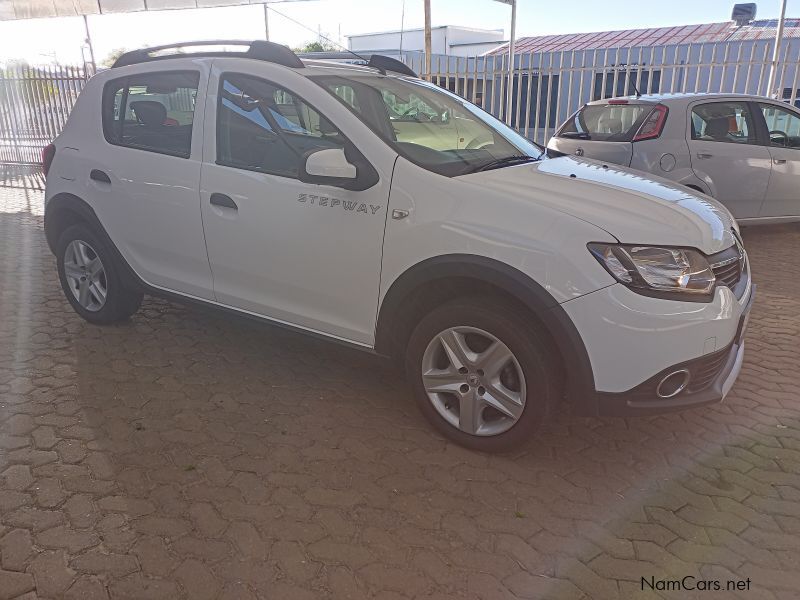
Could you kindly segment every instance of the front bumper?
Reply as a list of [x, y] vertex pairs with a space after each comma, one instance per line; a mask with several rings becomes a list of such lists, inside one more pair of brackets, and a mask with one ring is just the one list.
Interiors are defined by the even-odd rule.
[[[575, 403], [576, 412], [583, 414], [629, 416], [656, 414], [719, 402], [728, 394], [740, 371], [744, 352], [743, 339], [756, 289], [747, 276], [747, 285], [740, 297], [728, 288], [718, 288], [714, 301], [709, 303], [688, 303], [648, 298], [635, 294], [623, 286], [616, 285], [583, 297], [584, 302], [567, 302], [563, 306], [581, 334], [592, 364], [596, 392], [590, 406], [587, 401]], [[665, 376], [678, 370], [685, 370], [690, 374], [686, 388], [671, 397], [660, 397], [657, 392], [659, 384]]]
[[[600, 416], [642, 416], [676, 411], [721, 402], [731, 389], [740, 372], [744, 353], [744, 342], [740, 341], [731, 345], [728, 349], [671, 367], [637, 387], [627, 392], [617, 393], [598, 393], [598, 407]], [[671, 398], [660, 398], [657, 392], [659, 382], [669, 374], [685, 369], [691, 373], [689, 383], [683, 391]]]
[[[755, 296], [756, 286], [753, 284], [740, 315], [734, 339], [727, 348], [670, 367], [625, 393], [598, 393], [598, 402], [599, 414], [603, 416], [640, 416], [665, 413], [721, 402], [731, 389], [741, 370], [744, 354], [744, 337], [747, 327], [751, 309]], [[688, 383], [684, 389], [673, 397], [663, 398], [658, 395], [659, 384], [666, 376], [679, 371], [689, 372]]]

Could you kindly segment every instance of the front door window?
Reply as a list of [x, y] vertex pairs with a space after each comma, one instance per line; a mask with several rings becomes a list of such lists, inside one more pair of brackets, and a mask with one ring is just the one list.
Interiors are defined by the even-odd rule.
[[792, 148], [800, 148], [800, 116], [790, 110], [771, 104], [759, 104], [761, 109], [769, 132], [770, 144], [773, 147]]
[[305, 155], [312, 150], [344, 147], [344, 138], [336, 127], [300, 98], [271, 83], [245, 75], [229, 75], [224, 78], [220, 87], [217, 130], [217, 163], [223, 165], [288, 177], [297, 178]]

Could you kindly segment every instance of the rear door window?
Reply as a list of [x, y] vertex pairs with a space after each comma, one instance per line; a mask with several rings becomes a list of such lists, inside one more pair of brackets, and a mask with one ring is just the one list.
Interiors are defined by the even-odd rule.
[[110, 81], [105, 85], [102, 111], [103, 129], [106, 140], [112, 144], [188, 158], [190, 154], [193, 121], [200, 73], [182, 71], [139, 74]]
[[754, 121], [747, 102], [711, 102], [692, 107], [691, 134], [692, 140], [728, 143], [751, 144], [757, 143]]
[[654, 109], [652, 104], [609, 104], [607, 105], [587, 105], [567, 121], [557, 135], [559, 137], [599, 141], [630, 142], [647, 116]]

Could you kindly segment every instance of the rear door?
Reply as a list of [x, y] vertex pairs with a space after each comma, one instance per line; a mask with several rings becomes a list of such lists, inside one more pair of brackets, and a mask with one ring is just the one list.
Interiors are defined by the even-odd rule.
[[612, 99], [605, 104], [595, 104], [585, 105], [566, 122], [548, 144], [548, 149], [565, 154], [582, 156], [630, 167], [633, 151], [632, 139], [647, 116], [655, 105], [651, 103]]
[[758, 218], [769, 181], [772, 161], [769, 151], [761, 142], [757, 134], [757, 122], [750, 103], [741, 101], [694, 102], [689, 108], [687, 139], [693, 171], [710, 189], [713, 196], [727, 207], [736, 218]]
[[784, 104], [759, 103], [760, 112], [764, 118], [770, 143], [769, 150], [772, 161], [772, 168], [769, 183], [759, 216], [766, 217], [796, 216], [800, 215], [800, 146], [800, 115]]
[[200, 212], [199, 191], [203, 135], [203, 108], [202, 95], [208, 75], [206, 65], [197, 60], [187, 68], [166, 68], [159, 65], [137, 65], [135, 74], [129, 69], [120, 69], [123, 74], [105, 83], [101, 102], [103, 140], [92, 151], [86, 167], [87, 197], [102, 223], [128, 262], [145, 281], [153, 286], [207, 299], [213, 296], [211, 274], [206, 253]]

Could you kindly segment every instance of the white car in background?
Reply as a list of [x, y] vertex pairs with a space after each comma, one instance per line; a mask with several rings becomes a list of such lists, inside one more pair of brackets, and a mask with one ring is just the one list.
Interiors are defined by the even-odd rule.
[[[532, 437], [537, 427], [566, 396], [577, 413], [588, 415], [644, 415], [718, 402], [728, 393], [742, 366], [744, 332], [755, 289], [736, 223], [728, 211], [709, 197], [575, 157], [548, 159], [540, 148], [468, 101], [420, 79], [399, 61], [373, 55], [366, 67], [302, 60], [285, 47], [261, 41], [246, 44], [242, 52], [165, 53], [166, 47], [129, 52], [86, 84], [63, 132], [43, 154], [47, 178], [45, 230], [67, 301], [90, 323], [111, 324], [135, 314], [145, 292], [196, 302], [322, 336], [357, 348], [397, 357], [405, 366], [420, 411], [449, 439], [479, 450], [505, 450]], [[298, 369], [314, 368], [316, 358], [310, 355]]]
[[680, 184], [712, 196], [726, 206], [742, 224], [800, 220], [800, 112], [788, 104], [765, 97], [724, 94], [663, 94], [598, 100], [585, 105], [566, 121], [548, 143], [550, 156], [575, 155], [630, 167]]

